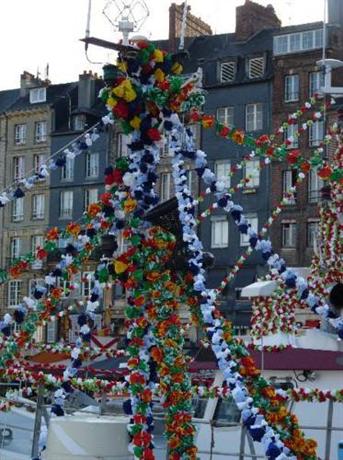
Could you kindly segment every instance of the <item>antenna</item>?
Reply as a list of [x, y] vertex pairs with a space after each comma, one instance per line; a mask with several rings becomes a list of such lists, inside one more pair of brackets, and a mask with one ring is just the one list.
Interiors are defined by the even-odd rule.
[[149, 10], [145, 0], [133, 0], [129, 1], [121, 0], [108, 0], [103, 10], [104, 15], [114, 28], [122, 32], [123, 38], [123, 45], [126, 46], [129, 44], [129, 34], [134, 31], [139, 31], [149, 15]]
[[46, 64], [45, 73], [45, 79], [48, 80], [49, 78], [49, 63]]
[[[89, 38], [90, 34], [90, 30], [91, 12], [91, 6], [92, 0], [89, 0], [88, 5], [87, 21], [86, 26], [85, 37], [88, 38]], [[87, 52], [88, 46], [88, 42], [85, 42], [85, 49]]]

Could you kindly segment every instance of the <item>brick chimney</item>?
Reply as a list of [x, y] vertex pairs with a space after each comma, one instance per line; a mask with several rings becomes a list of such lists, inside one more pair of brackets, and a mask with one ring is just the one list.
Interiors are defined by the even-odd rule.
[[42, 84], [42, 80], [36, 77], [32, 74], [27, 71], [23, 71], [23, 72], [20, 76], [20, 97], [24, 97], [28, 95], [30, 89], [36, 87], [41, 86]]
[[[179, 5], [172, 3], [169, 8], [169, 46], [171, 51], [176, 51], [177, 43], [179, 38], [181, 34], [182, 22], [184, 7], [184, 3]], [[187, 10], [187, 14], [185, 32], [185, 37], [194, 37], [212, 35], [212, 30], [210, 26], [200, 18], [190, 13], [191, 8], [188, 4]]]
[[79, 75], [78, 90], [78, 108], [90, 108], [94, 105], [96, 97], [96, 87], [95, 82], [97, 79], [97, 74], [93, 74], [92, 71], [85, 71]]
[[244, 4], [236, 8], [236, 37], [238, 41], [245, 41], [258, 32], [264, 29], [277, 28], [281, 27], [281, 22], [275, 13], [273, 6], [269, 5], [265, 7], [250, 0], [246, 0]]

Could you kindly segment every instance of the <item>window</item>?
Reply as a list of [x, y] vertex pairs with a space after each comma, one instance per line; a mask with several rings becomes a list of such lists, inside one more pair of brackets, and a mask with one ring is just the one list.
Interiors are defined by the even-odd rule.
[[36, 288], [39, 287], [45, 287], [45, 280], [43, 279], [38, 278], [34, 278], [34, 279], [29, 280], [29, 296], [31, 296], [33, 295]]
[[74, 177], [74, 166], [75, 162], [74, 158], [72, 158], [66, 157], [66, 162], [64, 166], [62, 167], [61, 172], [61, 181], [72, 181]]
[[[247, 220], [253, 230], [258, 234], [258, 218], [256, 214], [247, 214], [246, 217]], [[247, 234], [242, 234], [241, 232], [240, 237], [240, 246], [249, 246], [249, 242], [250, 236]]]
[[236, 62], [232, 61], [227, 61], [229, 62], [224, 62], [220, 63], [220, 82], [224, 83], [229, 82], [231, 82], [235, 80], [236, 72]]
[[119, 133], [117, 137], [117, 156], [121, 157], [124, 156], [128, 156], [129, 152], [128, 147], [128, 143], [129, 145], [131, 141], [131, 137], [130, 136], [123, 133]]
[[318, 176], [317, 171], [316, 169], [311, 169], [308, 176], [308, 201], [311, 203], [315, 203], [319, 201], [321, 194], [321, 190], [324, 185], [324, 181]]
[[12, 260], [17, 259], [20, 257], [21, 249], [21, 242], [20, 238], [16, 237], [12, 237], [10, 240], [10, 257]]
[[246, 129], [248, 132], [260, 130], [263, 128], [263, 107], [262, 103], [256, 103], [254, 104], [250, 104], [246, 105]]
[[33, 235], [31, 238], [31, 253], [34, 254], [35, 254], [38, 248], [43, 248], [44, 244], [44, 239], [43, 235]]
[[25, 174], [25, 160], [24, 156], [13, 157], [13, 179], [16, 180], [20, 180], [24, 178]]
[[161, 201], [165, 201], [171, 198], [171, 173], [161, 173], [160, 195]]
[[319, 221], [312, 221], [307, 223], [307, 247], [312, 248], [314, 248], [317, 236], [318, 235]]
[[296, 75], [287, 75], [285, 78], [285, 102], [299, 101], [299, 75], [295, 74]]
[[164, 157], [173, 156], [173, 153], [169, 146], [170, 140], [170, 135], [169, 133], [165, 133], [163, 137], [163, 145], [161, 149], [160, 148], [160, 153], [161, 157]]
[[307, 50], [313, 49], [322, 48], [323, 44], [323, 29], [316, 29], [318, 30], [313, 30], [283, 35], [275, 36], [274, 41], [273, 50], [275, 55], [279, 55], [291, 53], [301, 52]]
[[230, 106], [226, 107], [219, 107], [217, 110], [217, 119], [219, 123], [229, 126], [233, 126], [234, 124], [234, 107]]
[[45, 142], [47, 139], [47, 122], [45, 121], [40, 121], [35, 123], [35, 142], [38, 143]]
[[44, 218], [45, 210], [45, 195], [43, 194], [37, 194], [32, 196], [32, 218], [35, 219], [42, 219]]
[[36, 343], [40, 343], [43, 342], [43, 327], [38, 325], [33, 335], [33, 339]]
[[227, 160], [219, 160], [215, 162], [215, 171], [216, 179], [224, 182], [225, 183], [225, 187], [228, 188], [230, 187], [231, 179], [230, 173], [231, 171], [231, 162]]
[[201, 398], [197, 397], [192, 400], [193, 417], [196, 418], [203, 418], [205, 414], [206, 406], [207, 408], [208, 399]]
[[57, 330], [58, 322], [56, 319], [48, 322], [46, 326], [46, 342], [49, 343], [55, 343], [57, 339]]
[[309, 97], [313, 96], [319, 92], [320, 92], [321, 86], [322, 88], [325, 84], [325, 76], [324, 72], [320, 71], [315, 71], [317, 72], [310, 72], [309, 77]]
[[97, 153], [88, 153], [86, 156], [86, 177], [89, 178], [93, 178], [98, 177], [99, 173], [99, 154]]
[[46, 89], [45, 87], [43, 88], [35, 88], [30, 90], [30, 103], [32, 104], [36, 103], [45, 102], [46, 100]]
[[193, 170], [188, 170], [187, 173], [187, 186], [191, 193], [192, 193], [193, 189], [194, 177], [196, 177]]
[[84, 272], [82, 275], [82, 296], [87, 297], [91, 296], [91, 292], [94, 287], [94, 281], [93, 277], [94, 273], [92, 272]]
[[18, 145], [22, 145], [26, 143], [27, 127], [27, 125], [25, 124], [18, 124], [16, 125], [15, 126], [15, 144]]
[[33, 158], [34, 168], [35, 173], [38, 174], [40, 173], [40, 169], [45, 163], [46, 158], [44, 154], [35, 154]]
[[[282, 182], [283, 190], [283, 196], [284, 198], [288, 196], [292, 189], [295, 185], [297, 180], [297, 174], [295, 170], [286, 170], [282, 172], [282, 176], [283, 184]], [[295, 204], [295, 194], [293, 198], [288, 198], [288, 204]]]
[[294, 148], [298, 148], [298, 124], [291, 124], [285, 129], [284, 134], [284, 140], [286, 144], [288, 149]]
[[71, 191], [62, 191], [60, 195], [60, 218], [71, 218], [73, 213], [73, 192]]
[[309, 146], [314, 147], [318, 147], [322, 143], [324, 136], [324, 124], [323, 120], [318, 120], [312, 124], [309, 129]]
[[253, 58], [249, 59], [248, 64], [248, 75], [250, 79], [259, 78], [263, 77], [264, 73], [264, 57], [255, 57], [257, 58]]
[[211, 248], [222, 248], [228, 246], [228, 237], [229, 227], [227, 218], [224, 216], [219, 216], [211, 218]]
[[85, 127], [86, 121], [85, 116], [81, 114], [77, 114], [79, 115], [74, 115], [73, 118], [72, 122], [73, 124], [73, 130], [78, 131], [83, 131]]
[[259, 187], [260, 181], [260, 162], [257, 158], [257, 160], [247, 160], [245, 164], [243, 172], [244, 176], [245, 179], [249, 179], [249, 181], [245, 184], [245, 188], [254, 188], [252, 189]]
[[8, 284], [8, 306], [11, 307], [17, 307], [21, 301], [23, 288], [23, 281], [19, 280], [10, 280]]
[[12, 203], [12, 221], [14, 222], [18, 222], [23, 220], [24, 218], [24, 197], [20, 198], [18, 198], [13, 200]]
[[127, 239], [123, 237], [122, 233], [121, 232], [118, 236], [117, 240], [118, 248], [116, 252], [119, 254], [117, 255], [119, 255], [126, 252], [128, 249], [128, 241]]
[[219, 399], [215, 410], [214, 417], [215, 422], [218, 423], [228, 425], [239, 425], [241, 418], [241, 413], [232, 397], [224, 400], [223, 399]]
[[297, 231], [297, 227], [295, 222], [290, 222], [292, 223], [282, 223], [282, 246], [285, 248], [295, 248], [296, 246]]
[[97, 188], [93, 188], [91, 189], [85, 190], [85, 210], [87, 211], [90, 204], [95, 203], [98, 201], [98, 190]]

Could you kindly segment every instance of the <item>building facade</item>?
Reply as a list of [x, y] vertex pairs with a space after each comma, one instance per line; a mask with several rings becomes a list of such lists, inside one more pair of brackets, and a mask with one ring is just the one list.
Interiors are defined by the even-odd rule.
[[[51, 141], [50, 134], [54, 125], [55, 110], [65, 103], [64, 98], [70, 84], [60, 85], [51, 85], [48, 80], [43, 81], [24, 71], [21, 77], [19, 94], [13, 103], [7, 107], [2, 116], [2, 123], [6, 128], [5, 134], [6, 142], [3, 156], [4, 160], [2, 172], [4, 188], [15, 184], [15, 189], [28, 176], [38, 173], [40, 167], [51, 154]], [[35, 251], [38, 246], [42, 246], [45, 231], [48, 227], [49, 217], [49, 178], [43, 178], [30, 190], [25, 192], [25, 196], [12, 201], [2, 210], [3, 228], [1, 245], [2, 251], [2, 266], [7, 269], [11, 262], [21, 256]], [[36, 264], [18, 280], [11, 280], [2, 287], [1, 298], [1, 304], [4, 309], [13, 309], [19, 304], [23, 296], [29, 294], [40, 281], [44, 274], [44, 264]]]
[[[273, 57], [274, 72], [272, 126], [274, 133], [287, 118], [287, 115], [293, 113], [315, 94], [320, 93], [320, 89], [324, 84], [324, 75], [323, 68], [316, 64], [322, 59], [324, 42], [322, 22], [281, 28], [274, 33]], [[318, 215], [318, 203], [322, 197], [320, 191], [324, 184], [314, 171], [310, 171], [307, 177], [298, 187], [294, 201], [289, 203], [271, 229], [274, 249], [283, 256], [289, 266], [309, 266], [313, 255], [313, 248], [319, 219]], [[283, 134], [284, 138], [279, 137], [280, 142], [287, 141], [289, 151], [300, 150], [301, 154], [308, 159], [316, 149], [320, 149], [323, 157], [328, 157], [327, 147], [323, 146], [323, 141], [331, 116], [329, 109], [326, 121], [322, 119], [317, 121], [297, 139], [293, 134], [302, 126], [290, 125]], [[325, 40], [326, 58], [342, 59], [343, 21], [342, 3], [338, 0], [329, 0], [329, 21]], [[295, 183], [296, 173], [291, 171], [285, 162], [272, 164], [272, 181], [271, 188], [272, 206], [276, 205]], [[343, 72], [339, 69], [333, 72], [333, 86], [343, 86]], [[333, 105], [331, 112], [337, 110]]]

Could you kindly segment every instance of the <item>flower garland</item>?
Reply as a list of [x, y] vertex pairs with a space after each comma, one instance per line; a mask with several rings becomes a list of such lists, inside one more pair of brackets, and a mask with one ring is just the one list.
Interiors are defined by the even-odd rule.
[[87, 152], [92, 145], [99, 137], [104, 128], [104, 124], [101, 120], [79, 136], [74, 139], [64, 147], [60, 149], [49, 157], [43, 164], [39, 165], [39, 169], [24, 178], [16, 180], [16, 181], [0, 193], [0, 208], [12, 201], [25, 196], [25, 192], [30, 191], [35, 185], [48, 177], [51, 170], [64, 167], [66, 163], [67, 159], [73, 159], [82, 154]]

